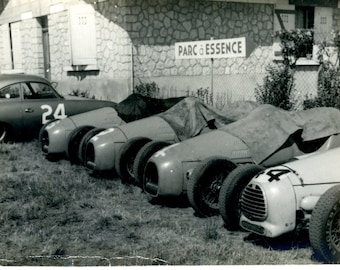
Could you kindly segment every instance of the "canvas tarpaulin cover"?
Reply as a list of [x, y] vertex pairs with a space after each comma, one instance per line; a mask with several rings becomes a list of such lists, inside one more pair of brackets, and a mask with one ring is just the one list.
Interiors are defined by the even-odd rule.
[[159, 114], [158, 116], [162, 118], [169, 123], [169, 124], [174, 130], [179, 140], [183, 140], [189, 138], [199, 135], [202, 131], [208, 127], [215, 129], [231, 123], [242, 118], [247, 115], [258, 106], [255, 102], [238, 102], [227, 105], [222, 111], [220, 111], [206, 104], [199, 99], [194, 97], [187, 97], [175, 105], [165, 112]]
[[303, 111], [286, 111], [270, 105], [261, 105], [246, 117], [238, 121], [225, 126], [220, 129], [225, 131], [241, 139], [249, 147], [252, 157], [256, 163], [260, 163], [278, 150], [288, 139], [292, 135], [299, 130], [302, 131], [301, 136], [301, 141], [309, 141], [329, 136], [335, 134], [340, 133], [340, 111], [334, 108], [328, 108], [324, 107], [311, 109]]
[[130, 122], [157, 114], [158, 114], [167, 110], [177, 103], [186, 97], [177, 97], [164, 99], [160, 99], [148, 97], [138, 94], [131, 94], [124, 100], [117, 104], [115, 108], [121, 118], [126, 122]]

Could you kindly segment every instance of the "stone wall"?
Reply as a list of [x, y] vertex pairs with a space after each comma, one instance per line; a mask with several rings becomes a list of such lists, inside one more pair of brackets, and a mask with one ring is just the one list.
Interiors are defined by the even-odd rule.
[[44, 76], [44, 60], [43, 55], [42, 34], [42, 30], [41, 26], [38, 21], [39, 20], [34, 19], [30, 19], [21, 22], [20, 28], [21, 32], [22, 54], [22, 63], [23, 69], [26, 73], [30, 74], [34, 74]]
[[[177, 0], [153, 0], [143, 1], [139, 0], [121, 1], [105, 1], [95, 6], [98, 16], [97, 28], [101, 31], [98, 37], [99, 58], [102, 67], [109, 67], [115, 76], [134, 75], [132, 85], [136, 85], [142, 82], [156, 81], [167, 95], [177, 95], [181, 92], [186, 93], [202, 87], [207, 87], [206, 83], [210, 81], [211, 72], [216, 76], [224, 76], [227, 80], [232, 81], [234, 75], [242, 74], [247, 77], [248, 75], [258, 81], [262, 78], [266, 66], [270, 60], [268, 49], [272, 42], [271, 36], [273, 29], [273, 5], [219, 2]], [[175, 42], [200, 40], [233, 38], [245, 36], [254, 43], [257, 48], [248, 59], [215, 59], [212, 70], [211, 61], [202, 59], [194, 60], [176, 60], [174, 50]], [[249, 83], [247, 92], [254, 90], [254, 80], [246, 78]], [[131, 61], [133, 61], [133, 70], [131, 70]], [[132, 51], [133, 59], [129, 56]], [[115, 69], [119, 65], [119, 70]]]

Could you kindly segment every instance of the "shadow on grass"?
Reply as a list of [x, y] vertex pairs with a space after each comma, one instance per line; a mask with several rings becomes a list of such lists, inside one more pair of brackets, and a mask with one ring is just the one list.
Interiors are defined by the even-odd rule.
[[269, 238], [265, 237], [255, 234], [252, 233], [245, 237], [244, 241], [251, 243], [257, 246], [260, 246], [264, 248], [269, 248], [275, 250], [282, 251], [287, 250], [291, 250], [299, 248], [309, 248], [310, 246], [309, 238], [307, 230], [302, 230], [299, 234], [293, 233], [283, 235], [279, 237], [273, 238]]

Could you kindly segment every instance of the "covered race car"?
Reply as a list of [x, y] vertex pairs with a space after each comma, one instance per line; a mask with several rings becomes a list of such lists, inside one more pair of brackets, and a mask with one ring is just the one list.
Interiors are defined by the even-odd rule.
[[88, 131], [91, 131], [92, 136], [107, 128], [120, 125], [156, 114], [165, 111], [184, 98], [185, 97], [179, 97], [164, 99], [159, 99], [147, 97], [137, 94], [132, 94], [114, 107], [107, 107], [68, 117], [62, 120], [51, 122], [43, 126], [40, 131], [39, 139], [42, 151], [48, 156], [51, 156], [66, 153], [72, 162], [76, 162], [78, 157], [79, 145], [85, 134], [90, 135]]
[[[110, 128], [98, 134], [89, 140], [84, 147], [82, 160], [91, 173], [108, 170], [116, 170], [123, 182], [134, 182], [133, 165], [136, 156], [140, 149], [149, 142], [155, 140], [156, 147], [152, 147], [153, 150], [189, 138], [193, 137], [232, 122], [243, 117], [255, 108], [257, 104], [253, 102], [243, 102], [243, 106], [236, 105], [222, 111], [221, 112], [205, 104], [197, 98], [189, 97], [183, 100], [165, 112], [145, 119], [135, 121], [119, 127]], [[243, 108], [237, 111], [237, 107]]]
[[14, 74], [12, 75], [0, 75], [0, 142], [12, 140], [24, 140], [31, 139], [38, 136], [40, 127], [52, 119], [62, 119], [72, 115], [104, 107], [116, 107], [116, 102], [90, 99], [72, 96], [62, 96], [55, 90], [50, 82], [43, 78], [36, 75]]
[[241, 227], [247, 230], [266, 237], [274, 238], [290, 232], [309, 228], [309, 239], [312, 247], [316, 254], [328, 263], [336, 262], [340, 263], [340, 168], [338, 162], [340, 159], [340, 148], [336, 148], [331, 150], [306, 156], [302, 156], [297, 160], [278, 166], [269, 168], [256, 175], [248, 184], [243, 191], [241, 196], [240, 207], [241, 214], [240, 223]]
[[319, 108], [296, 112], [285, 111], [270, 105], [261, 105], [246, 117], [212, 132], [166, 147], [152, 155], [146, 164], [144, 171], [143, 186], [146, 193], [153, 198], [169, 196], [173, 197], [187, 194], [190, 203], [198, 215], [205, 216], [219, 214], [218, 196], [223, 181], [240, 163], [253, 163], [265, 166], [270, 166], [286, 162], [296, 156], [317, 151], [323, 151], [340, 145], [340, 116], [340, 111], [333, 108]]

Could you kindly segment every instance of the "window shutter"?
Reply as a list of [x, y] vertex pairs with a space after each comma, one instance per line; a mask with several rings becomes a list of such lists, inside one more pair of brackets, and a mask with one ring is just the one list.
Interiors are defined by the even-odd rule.
[[[7, 70], [13, 69], [12, 68], [11, 49], [10, 33], [10, 29], [8, 24], [4, 24], [0, 26], [1, 28], [2, 35], [0, 41], [2, 43], [0, 46], [1, 47], [3, 48], [3, 53], [2, 58], [3, 56], [3, 61], [0, 66], [0, 69]], [[1, 57], [0, 59], [1, 61]]]
[[72, 65], [96, 65], [96, 42], [95, 19], [95, 12], [91, 5], [76, 5], [70, 7], [69, 12], [70, 16], [71, 49], [72, 61]]
[[12, 47], [13, 55], [13, 59], [14, 69], [22, 69], [22, 51], [21, 38], [20, 23], [13, 23], [9, 26], [11, 27]]
[[333, 23], [332, 16], [333, 18], [333, 12], [331, 8], [319, 7], [315, 7], [315, 21], [314, 25], [315, 31], [315, 41], [318, 42], [323, 41], [328, 39], [332, 39], [331, 34], [332, 27]]

